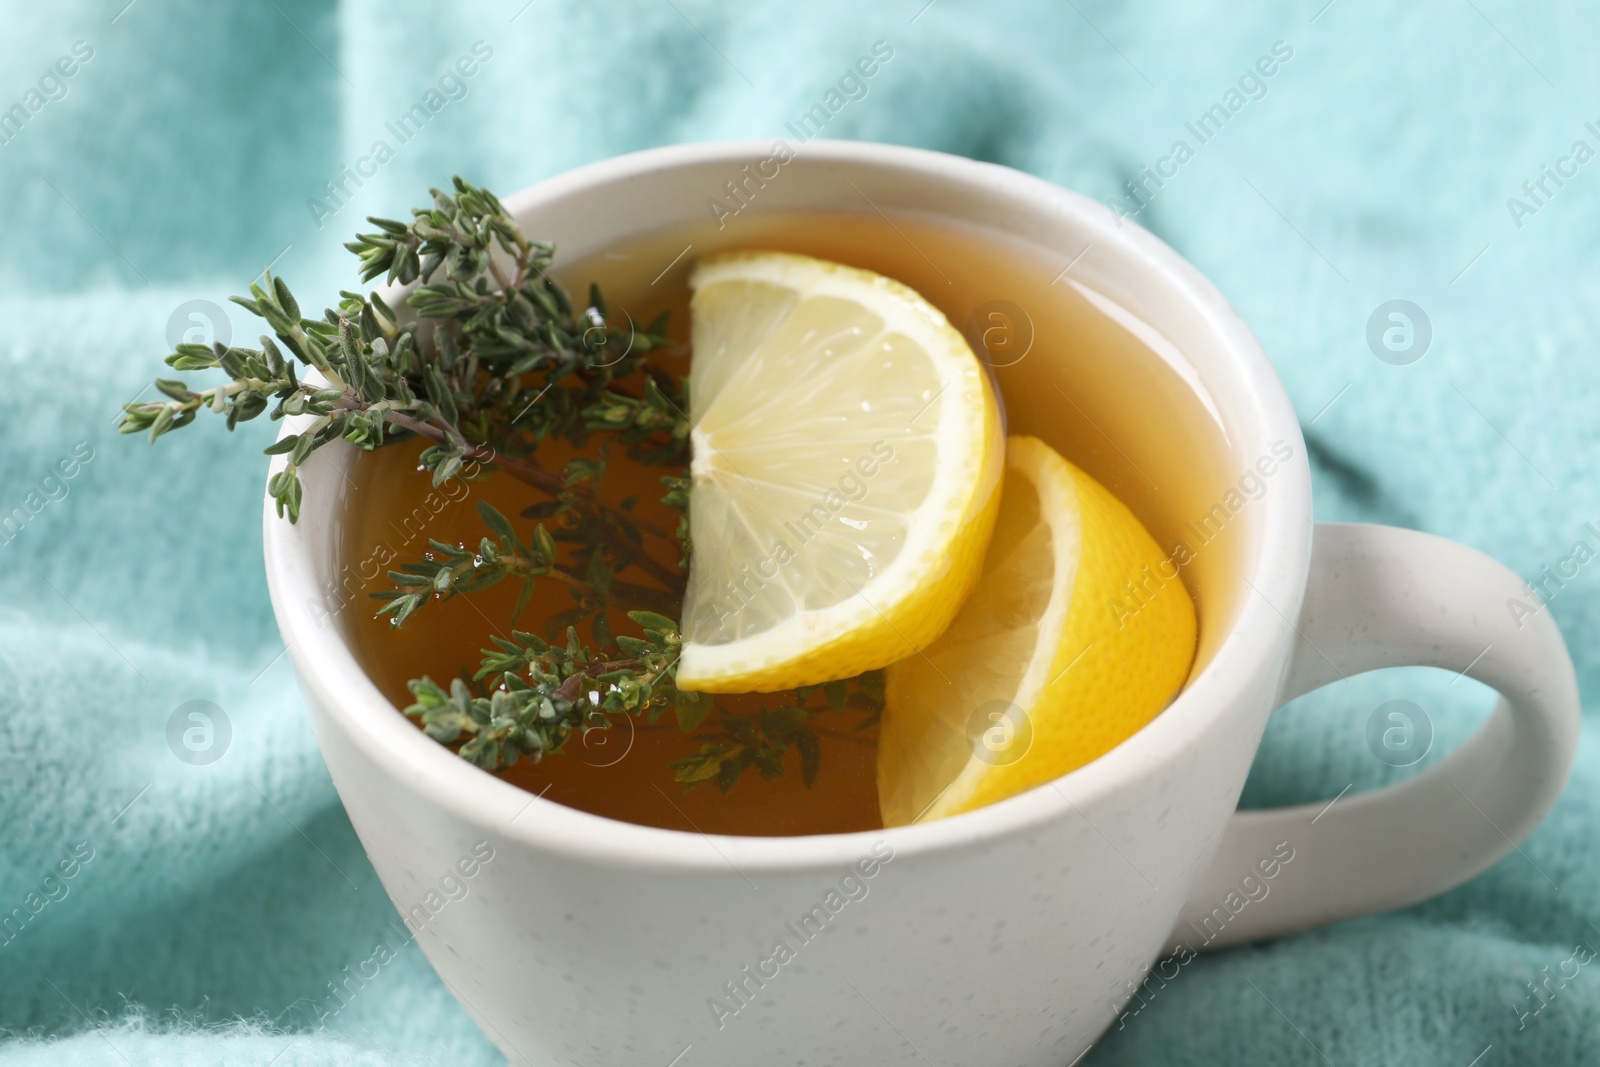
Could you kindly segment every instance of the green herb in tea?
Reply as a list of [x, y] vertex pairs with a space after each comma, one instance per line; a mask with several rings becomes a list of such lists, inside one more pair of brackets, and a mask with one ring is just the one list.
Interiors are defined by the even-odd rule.
[[[375, 228], [346, 246], [361, 259], [360, 278], [411, 285], [405, 318], [376, 295], [344, 291], [320, 319], [305, 318], [285, 281], [270, 276], [235, 301], [270, 327], [259, 349], [181, 344], [165, 361], [177, 371], [221, 370], [228, 380], [202, 389], [168, 377], [155, 382], [166, 399], [126, 404], [120, 429], [156, 438], [193, 422], [203, 408], [223, 417], [229, 429], [257, 417], [311, 416], [310, 425], [265, 449], [288, 459], [268, 485], [280, 516], [296, 521], [303, 501], [299, 471], [317, 449], [340, 439], [367, 450], [421, 438], [430, 443], [418, 457], [437, 486], [463, 475], [469, 462], [486, 477], [497, 471], [536, 489], [544, 498], [519, 517], [535, 521], [523, 529], [484, 500], [476, 506], [485, 531], [475, 547], [430, 540], [427, 552], [390, 570], [379, 613], [398, 627], [427, 605], [509, 581], [520, 583], [512, 625], [537, 591], [564, 589], [573, 606], [549, 618], [544, 637], [515, 628], [446, 686], [424, 677], [408, 684], [416, 702], [406, 709], [432, 737], [490, 771], [560, 751], [572, 736], [609, 728], [620, 715], [652, 725], [670, 708], [678, 727], [701, 740], [697, 752], [671, 765], [686, 790], [708, 780], [729, 791], [750, 767], [769, 780], [782, 777], [790, 751], [807, 785], [817, 776], [820, 754], [815, 716], [855, 711], [862, 729], [874, 724], [883, 702], [878, 674], [795, 691], [792, 700], [751, 713], [715, 708], [714, 697], [677, 689], [674, 679], [682, 641], [677, 623], [689, 553], [688, 407], [685, 385], [646, 356], [667, 346], [665, 316], [645, 325], [612, 315], [596, 286], [580, 308], [548, 276], [555, 248], [526, 238], [493, 194], [456, 178], [451, 194], [437, 190], [409, 224], [372, 217]], [[598, 491], [619, 451], [632, 463], [662, 468], [663, 503], [683, 513], [674, 531], [633, 515], [635, 498], [610, 503]], [[561, 438], [578, 453], [555, 469], [540, 462], [539, 445]], [[614, 635], [611, 621], [620, 605], [639, 631]]]

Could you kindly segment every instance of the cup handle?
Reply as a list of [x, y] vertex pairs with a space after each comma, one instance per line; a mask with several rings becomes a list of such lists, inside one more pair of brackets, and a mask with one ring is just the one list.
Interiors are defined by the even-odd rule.
[[[1489, 720], [1446, 759], [1392, 786], [1314, 804], [1236, 812], [1225, 827], [1220, 847], [1173, 931], [1169, 951], [1245, 942], [1407, 906], [1464, 883], [1505, 856], [1539, 824], [1562, 791], [1574, 758], [1581, 720], [1577, 683], [1565, 642], [1551, 617], [1510, 569], [1465, 545], [1418, 532], [1368, 524], [1317, 524], [1309, 582], [1289, 666], [1280, 687], [1280, 704], [1349, 675], [1386, 667], [1416, 665], [1459, 671], [1497, 689], [1502, 696]], [[1509, 605], [1520, 602], [1537, 613], [1515, 612]]]

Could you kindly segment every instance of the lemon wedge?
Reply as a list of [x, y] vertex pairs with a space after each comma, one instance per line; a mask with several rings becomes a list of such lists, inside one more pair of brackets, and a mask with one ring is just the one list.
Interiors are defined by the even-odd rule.
[[888, 668], [878, 754], [878, 790], [884, 825], [905, 825], [965, 812], [1048, 782], [1100, 756], [1136, 732], [1167, 705], [1188, 676], [1197, 643], [1195, 607], [1174, 566], [1133, 514], [1112, 494], [1037, 438], [1016, 435], [1008, 440], [1004, 493], [993, 538], [975, 591], [949, 628], [927, 649]]
[[767, 692], [854, 676], [915, 654], [948, 626], [978, 577], [999, 504], [1005, 446], [1000, 411], [987, 374], [964, 339], [936, 308], [903, 284], [868, 271], [797, 255], [760, 252], [723, 254], [703, 260], [691, 275], [691, 560], [681, 626], [684, 641], [676, 681], [682, 689], [706, 692]]

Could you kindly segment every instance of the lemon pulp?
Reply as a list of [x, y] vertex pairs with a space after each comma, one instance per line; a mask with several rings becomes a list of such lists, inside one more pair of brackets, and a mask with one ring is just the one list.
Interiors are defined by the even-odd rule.
[[693, 361], [690, 374], [692, 445], [690, 530], [693, 548], [682, 622], [684, 645], [676, 680], [683, 689], [708, 692], [773, 691], [852, 676], [915, 655], [947, 627], [977, 580], [998, 508], [1004, 449], [998, 403], [987, 374], [963, 338], [933, 306], [909, 288], [882, 275], [802, 256], [778, 253], [733, 253], [705, 259], [691, 275]]
[[1102, 755], [1131, 735], [1162, 710], [1185, 681], [1196, 649], [1195, 607], [1174, 566], [1133, 514], [1111, 493], [1035, 437], [1015, 436], [1007, 442], [1005, 486], [995, 530], [976, 590], [942, 636], [922, 652], [889, 667], [878, 757], [879, 804], [886, 826], [924, 821], [971, 810], [1052, 780]]

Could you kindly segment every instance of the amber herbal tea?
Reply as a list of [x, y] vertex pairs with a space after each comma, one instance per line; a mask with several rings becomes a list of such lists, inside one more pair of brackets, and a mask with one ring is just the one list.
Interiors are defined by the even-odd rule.
[[[1079, 574], [1079, 591], [1098, 600], [1080, 609], [1111, 633], [1146, 624], [1178, 596], [1198, 605], [1198, 657], [1192, 625], [1171, 658], [1179, 679], [1206, 660], [1228, 604], [1229, 574], [1242, 547], [1213, 498], [1236, 461], [1195, 371], [1164, 338], [1062, 268], [1081, 250], [1044, 249], [930, 218], [842, 212], [752, 216], [720, 230], [705, 226], [654, 233], [573, 261], [555, 260], [551, 274], [575, 300], [595, 286], [613, 323], [665, 324], [645, 360], [675, 381], [698, 382], [725, 407], [753, 385], [738, 369], [694, 372], [689, 281], [698, 265], [734, 251], [795, 253], [894, 279], [940, 311], [981, 361], [1005, 435], [1042, 442], [1033, 452], [1007, 447], [1006, 508], [988, 509], [994, 532], [970, 605], [987, 605], [1028, 583], [1003, 567], [1064, 528], [1041, 521], [1051, 470], [1069, 480], [1073, 468], [1105, 487], [1160, 549], [1099, 586]], [[731, 495], [758, 481], [740, 467], [762, 461], [765, 482], [806, 456], [839, 465], [810, 495], [773, 490], [768, 540], [719, 580], [720, 598], [702, 598], [703, 629], [721, 627], [730, 643], [759, 628], [767, 600], [829, 605], [864, 592], [853, 584], [917, 534], [915, 526], [871, 512], [885, 496], [925, 493], [912, 468], [935, 467], [921, 438], [856, 434], [847, 417], [800, 436], [772, 412], [762, 418], [728, 418], [720, 440], [767, 433], [771, 452], [690, 442], [670, 463], [646, 463], [616, 441], [541, 440], [534, 454], [543, 472], [593, 473], [605, 443], [603, 476], [576, 483], [647, 534], [584, 565], [608, 593], [599, 609], [577, 581], [508, 581], [436, 596], [398, 628], [370, 596], [397, 592], [392, 570], [407, 563], [445, 560], [438, 545], [480, 558], [488, 504], [529, 544], [542, 523], [557, 567], [576, 568], [585, 530], [577, 515], [554, 507], [551, 492], [469, 457], [439, 482], [419, 461], [437, 442], [421, 437], [376, 449], [353, 466], [343, 525], [344, 582], [329, 598], [366, 672], [399, 709], [414, 704], [413, 681], [470, 685], [495, 637], [515, 647], [519, 631], [563, 645], [570, 625], [580, 642], [598, 647], [639, 630], [627, 612], [640, 609], [672, 621], [684, 616], [682, 546], [672, 537], [683, 511], [661, 499], [676, 491], [694, 513], [696, 486], [721, 477]], [[1014, 638], [974, 671], [961, 635], [993, 629], [963, 613], [926, 652], [903, 651], [922, 671], [873, 669], [854, 679], [777, 691], [708, 693], [685, 721], [674, 707], [608, 716], [608, 726], [575, 731], [559, 749], [493, 771], [549, 800], [619, 820], [706, 833], [785, 835], [854, 831], [883, 825], [880, 731], [885, 698], [937, 703], [942, 686], [961, 687], [1028, 642]], [[867, 315], [827, 292], [785, 303], [777, 276], [727, 280], [718, 352], [771, 322], [744, 322], [766, 298], [820, 368]], [[1036, 727], [1010, 686], [1004, 699], [974, 700], [965, 738], [980, 773], [1008, 767]], [[952, 403], [936, 389], [896, 394], [917, 359], [885, 343], [885, 355], [847, 386], [828, 385], [827, 397], [855, 388], [862, 411], [903, 399], [908, 424]], [[520, 395], [508, 425], [533, 427], [562, 393]], [[807, 570], [806, 550], [821, 544], [845, 552], [849, 566]], [[926, 731], [890, 717], [893, 744], [936, 746]], [[644, 397], [647, 371], [614, 382], [618, 396]], [[627, 339], [594, 347], [593, 366], [621, 359]], [[1050, 610], [1041, 591], [1029, 622], [1024, 636], [1048, 625]], [[1066, 465], [1021, 469], [1014, 454], [1062, 457]], [[605, 685], [590, 677], [568, 697], [597, 702]], [[795, 408], [822, 402], [803, 381], [793, 388]], [[892, 310], [867, 328], [897, 339]], [[1039, 727], [1035, 764], [1054, 735]], [[818, 305], [816, 322], [792, 324]], [[967, 597], [954, 589], [929, 603]], [[890, 812], [896, 822], [925, 813]]]

